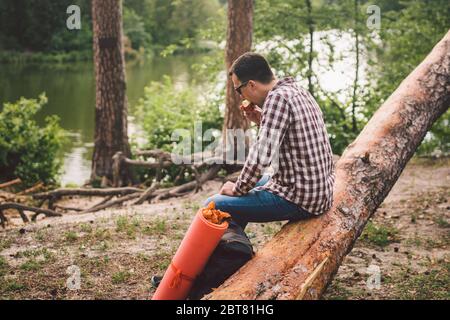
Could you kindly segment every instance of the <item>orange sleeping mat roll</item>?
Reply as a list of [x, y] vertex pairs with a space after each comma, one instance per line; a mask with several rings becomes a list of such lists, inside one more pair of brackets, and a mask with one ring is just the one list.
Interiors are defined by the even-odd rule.
[[230, 214], [214, 209], [214, 204], [212, 201], [207, 208], [200, 209], [197, 213], [162, 279], [155, 293], [151, 300], [183, 300], [187, 297], [195, 279], [203, 270], [210, 256], [213, 252], [228, 227], [228, 222], [224, 220], [230, 218]]

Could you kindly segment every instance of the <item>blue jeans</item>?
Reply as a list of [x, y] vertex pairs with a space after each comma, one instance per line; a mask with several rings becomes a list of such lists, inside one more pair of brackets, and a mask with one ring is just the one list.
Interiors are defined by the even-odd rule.
[[214, 201], [216, 208], [222, 211], [227, 212], [232, 216], [232, 219], [244, 229], [248, 222], [256, 222], [261, 223], [266, 222], [288, 220], [295, 221], [310, 218], [314, 216], [293, 203], [283, 198], [268, 191], [255, 189], [265, 184], [270, 180], [270, 175], [264, 175], [258, 182], [253, 189], [243, 196], [230, 196], [217, 194], [207, 199], [204, 205], [207, 206], [209, 202]]

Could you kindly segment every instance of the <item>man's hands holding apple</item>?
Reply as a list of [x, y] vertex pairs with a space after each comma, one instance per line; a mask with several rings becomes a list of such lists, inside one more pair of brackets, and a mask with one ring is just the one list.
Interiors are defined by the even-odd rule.
[[241, 103], [240, 109], [244, 112], [244, 116], [249, 120], [257, 124], [258, 125], [260, 124], [261, 120], [262, 109], [258, 106], [252, 103], [247, 104], [243, 103], [242, 105]]

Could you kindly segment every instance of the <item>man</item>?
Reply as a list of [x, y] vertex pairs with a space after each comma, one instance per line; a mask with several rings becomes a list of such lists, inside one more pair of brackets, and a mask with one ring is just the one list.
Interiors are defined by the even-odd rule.
[[[292, 77], [277, 80], [264, 56], [254, 53], [245, 53], [234, 62], [229, 73], [235, 88], [242, 98], [248, 100], [251, 104], [241, 108], [247, 118], [258, 125], [259, 129], [255, 144], [251, 147], [242, 171], [236, 183], [226, 182], [222, 187], [219, 193], [206, 200], [205, 205], [214, 200], [217, 209], [230, 213], [233, 220], [244, 229], [248, 222], [262, 222], [303, 219], [323, 214], [332, 206], [335, 175], [331, 148], [321, 110], [309, 92], [297, 85]], [[271, 177], [267, 175], [260, 177], [269, 164], [275, 171]]]
[[[204, 206], [213, 200], [217, 209], [227, 212], [233, 217], [229, 229], [234, 237], [241, 235], [248, 222], [262, 222], [305, 219], [319, 215], [327, 211], [332, 204], [335, 175], [331, 148], [321, 111], [314, 99], [306, 90], [297, 86], [293, 78], [289, 77], [279, 80], [275, 78], [269, 65], [263, 56], [253, 53], [246, 53], [238, 58], [233, 64], [229, 74], [236, 90], [242, 98], [251, 102], [250, 106], [241, 107], [245, 116], [259, 126], [259, 132], [255, 143], [250, 150], [242, 171], [236, 183], [228, 182], [223, 185], [219, 193], [207, 199]], [[216, 258], [216, 266], [218, 261], [228, 261], [226, 265], [221, 265], [221, 272], [227, 276], [235, 272], [240, 265], [230, 264], [230, 260], [221, 260]], [[272, 176], [266, 175], [259, 179], [260, 175], [270, 164], [274, 172]], [[159, 285], [162, 277], [154, 276], [151, 281], [155, 288]], [[198, 283], [205, 286], [204, 279], [200, 277]], [[249, 259], [245, 259], [237, 263], [244, 263]], [[227, 246], [227, 242], [222, 243], [218, 245]], [[238, 255], [233, 259], [240, 259]]]

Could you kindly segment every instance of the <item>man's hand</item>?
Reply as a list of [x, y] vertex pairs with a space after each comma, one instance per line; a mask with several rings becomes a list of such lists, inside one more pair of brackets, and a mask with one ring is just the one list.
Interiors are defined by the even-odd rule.
[[238, 195], [234, 193], [233, 190], [235, 183], [228, 181], [222, 186], [222, 187], [219, 193], [219, 194], [223, 195], [232, 196], [236, 196]]
[[240, 109], [244, 112], [244, 116], [249, 120], [257, 124], [258, 125], [260, 124], [261, 120], [262, 109], [256, 105], [252, 103], [251, 103], [246, 106], [245, 104], [241, 104]]

